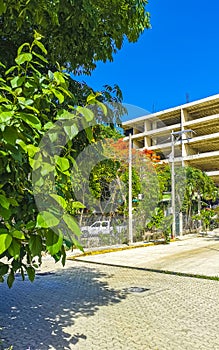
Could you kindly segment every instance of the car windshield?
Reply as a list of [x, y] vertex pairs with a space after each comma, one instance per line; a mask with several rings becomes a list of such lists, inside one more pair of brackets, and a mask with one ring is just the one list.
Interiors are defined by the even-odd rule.
[[100, 222], [97, 222], [91, 225], [93, 227], [100, 227]]

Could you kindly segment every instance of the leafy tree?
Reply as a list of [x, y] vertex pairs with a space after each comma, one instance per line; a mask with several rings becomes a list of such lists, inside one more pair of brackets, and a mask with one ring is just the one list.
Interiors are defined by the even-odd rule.
[[211, 178], [205, 173], [199, 169], [187, 166], [186, 169], [186, 183], [184, 196], [184, 200], [182, 209], [186, 214], [186, 224], [189, 229], [192, 222], [192, 216], [196, 214], [198, 210], [198, 203], [199, 197], [201, 201], [215, 200], [218, 193], [217, 187]]
[[[20, 271], [24, 280], [26, 271], [30, 280], [34, 280], [36, 264], [41, 263], [41, 256], [43, 251], [51, 254], [56, 261], [62, 259], [62, 263], [65, 264], [65, 237], [70, 237], [73, 244], [80, 247], [75, 237], [80, 235], [80, 230], [70, 213], [78, 208], [82, 208], [83, 204], [71, 201], [71, 176], [70, 169], [75, 166], [75, 161], [71, 155], [72, 145], [70, 138], [79, 132], [78, 126], [82, 123], [86, 131], [86, 136], [90, 142], [93, 138], [92, 130], [89, 124], [94, 117], [93, 113], [89, 108], [65, 105], [65, 98], [71, 96], [68, 86], [69, 78], [65, 73], [59, 70], [43, 74], [37, 69], [46, 62], [46, 50], [40, 40], [41, 36], [36, 32], [33, 44], [25, 43], [18, 50], [18, 54], [15, 60], [15, 65], [5, 72], [0, 79], [0, 215], [0, 258], [5, 258], [0, 263], [0, 281], [4, 280], [4, 275], [8, 274], [7, 281], [9, 288], [13, 283], [16, 271]], [[38, 197], [44, 206], [39, 213], [35, 202]], [[48, 136], [44, 140], [44, 148], [40, 149], [40, 141], [42, 137], [49, 130]], [[87, 103], [94, 103], [96, 98], [92, 95]], [[40, 48], [42, 52], [36, 55], [36, 47]], [[34, 173], [34, 188], [30, 173]], [[48, 199], [52, 203], [51, 208], [47, 208]], [[64, 120], [64, 128], [60, 127]], [[54, 127], [52, 121], [57, 121]]]
[[[3, 281], [4, 277], [8, 273], [7, 282], [10, 288], [13, 284], [15, 272], [20, 271], [24, 279], [26, 271], [30, 280], [34, 280], [35, 270], [35, 263], [41, 263], [41, 255], [43, 251], [50, 253], [56, 261], [62, 259], [63, 265], [65, 261], [64, 234], [79, 235], [80, 231], [73, 218], [68, 215], [83, 207], [82, 203], [72, 200], [71, 178], [70, 169], [75, 166], [75, 158], [86, 146], [98, 137], [98, 130], [90, 126], [90, 122], [94, 117], [94, 111], [86, 105], [95, 104], [95, 120], [111, 123], [125, 111], [119, 103], [123, 98], [118, 86], [105, 86], [101, 93], [97, 94], [84, 83], [70, 80], [65, 72], [72, 71], [76, 74], [89, 74], [95, 67], [97, 61], [113, 60], [113, 55], [120, 49], [125, 38], [130, 42], [135, 42], [144, 29], [149, 27], [149, 15], [145, 10], [146, 0], [101, 1], [45, 0], [16, 1], [2, 0], [0, 4], [0, 87], [0, 128], [1, 132], [0, 155], [0, 218], [0, 257], [5, 259], [0, 264], [0, 280]], [[44, 139], [44, 152], [39, 151], [39, 142], [48, 130], [50, 139]], [[42, 200], [43, 210], [38, 214], [35, 202], [39, 196]], [[52, 122], [57, 120], [61, 123], [67, 120], [64, 131], [57, 125], [53, 129]], [[58, 156], [54, 157], [56, 149], [60, 149], [63, 139], [67, 142]], [[30, 176], [32, 169], [35, 175], [35, 188], [33, 188]], [[48, 198], [53, 202], [53, 210], [49, 210], [46, 206]], [[83, 126], [83, 131], [79, 132], [78, 123]], [[68, 141], [72, 134], [76, 137], [72, 141]], [[72, 237], [73, 243], [78, 246], [77, 240]], [[54, 147], [49, 148], [52, 139]], [[33, 32], [36, 37], [32, 43]], [[108, 106], [102, 105], [107, 100]], [[52, 179], [54, 173], [55, 187]], [[79, 104], [84, 107], [74, 107]], [[43, 185], [44, 194], [41, 189]], [[33, 196], [35, 190], [35, 201]]]
[[[175, 176], [176, 212], [182, 211], [186, 217], [186, 227], [191, 228], [193, 216], [198, 213], [198, 202], [199, 198], [203, 201], [215, 200], [218, 193], [217, 187], [215, 185], [212, 179], [205, 173], [199, 169], [188, 166], [184, 168], [180, 167], [175, 167]], [[157, 176], [159, 183], [159, 196], [160, 200], [162, 200], [164, 191], [171, 193], [171, 173], [170, 168], [168, 164], [155, 164], [155, 168]], [[163, 211], [165, 208], [163, 202], [161, 201], [152, 216], [152, 220], [148, 223], [147, 227], [153, 229], [158, 227], [162, 228], [163, 216]], [[202, 215], [208, 216], [209, 213], [204, 211]]]
[[209, 228], [211, 221], [215, 215], [215, 211], [209, 208], [205, 208], [201, 210], [199, 214], [194, 215], [192, 218], [194, 220], [201, 220], [202, 224], [203, 224], [203, 228], [206, 234]]
[[[16, 56], [17, 48], [25, 42], [31, 43], [34, 29], [43, 36], [43, 43], [47, 51], [47, 63], [37, 68], [47, 74], [47, 69], [54, 70], [57, 61], [64, 70], [75, 73], [70, 81], [69, 89], [72, 93], [71, 100], [65, 99], [66, 104], [71, 103], [75, 105], [85, 105], [88, 96], [92, 93], [97, 94], [94, 90], [84, 82], [77, 81], [75, 77], [80, 74], [90, 74], [95, 67], [97, 61], [112, 61], [115, 53], [120, 50], [125, 38], [130, 42], [135, 42], [143, 31], [150, 26], [148, 13], [145, 9], [148, 0], [115, 0], [111, 1], [91, 0], [23, 0], [1, 0], [0, 5], [0, 60], [9, 68], [13, 63]], [[114, 84], [113, 86], [105, 85], [97, 98], [102, 102], [106, 102], [109, 106], [107, 116], [101, 115], [101, 121], [109, 123], [120, 122], [119, 117], [125, 113], [125, 108], [121, 105], [122, 99], [122, 93], [118, 85]], [[36, 54], [40, 54], [40, 48], [35, 47]]]
[[77, 74], [84, 73], [89, 74], [96, 66], [96, 61], [102, 61], [113, 60], [113, 55], [121, 48], [125, 38], [130, 42], [136, 42], [144, 29], [150, 27], [149, 16], [145, 9], [147, 2], [146, 0], [94, 0], [61, 0], [0, 0], [0, 46], [1, 48], [0, 59], [5, 64], [12, 65], [18, 46], [22, 45], [24, 41], [31, 43], [34, 28], [44, 37], [43, 42], [48, 52], [48, 65], [50, 68], [55, 66], [56, 62]]

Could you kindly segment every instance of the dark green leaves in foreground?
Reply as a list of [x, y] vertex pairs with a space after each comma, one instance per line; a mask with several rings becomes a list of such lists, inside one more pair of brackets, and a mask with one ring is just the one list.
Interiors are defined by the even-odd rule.
[[[45, 56], [47, 51], [41, 41], [42, 36], [35, 32], [33, 44], [25, 43], [18, 49], [14, 65], [6, 70], [1, 67], [4, 71], [0, 80], [0, 238], [0, 283], [6, 279], [9, 288], [13, 285], [16, 273], [20, 273], [23, 279], [27, 276], [33, 282], [35, 275], [35, 268], [41, 265], [42, 254], [51, 254], [55, 260], [65, 263], [66, 255], [65, 250], [67, 241], [68, 246], [82, 248], [76, 239], [80, 234], [80, 230], [73, 216], [79, 210], [84, 207], [79, 201], [74, 202], [71, 181], [71, 170], [76, 165], [73, 157], [74, 151], [70, 140], [78, 134], [77, 124], [80, 119], [86, 127], [87, 132], [92, 140], [92, 130], [88, 125], [94, 116], [92, 111], [84, 106], [78, 109], [66, 102], [66, 98], [73, 98], [69, 88], [68, 76], [61, 69], [44, 73], [47, 60]], [[47, 131], [51, 130], [48, 138], [50, 147], [60, 149], [59, 140], [61, 140], [61, 154], [55, 152], [47, 153], [48, 146], [41, 152], [40, 147], [40, 142]], [[46, 207], [39, 211], [36, 205], [36, 195]], [[62, 121], [66, 124], [61, 134], [60, 129], [53, 125]], [[32, 172], [35, 176], [34, 193], [33, 188]], [[50, 177], [54, 178], [54, 184], [50, 182]], [[62, 138], [66, 141], [66, 145], [62, 143]]]

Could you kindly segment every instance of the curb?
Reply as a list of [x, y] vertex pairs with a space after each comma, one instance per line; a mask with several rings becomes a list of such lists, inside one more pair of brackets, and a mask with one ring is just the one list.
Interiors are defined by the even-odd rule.
[[211, 280], [219, 282], [219, 276], [210, 276], [198, 274], [189, 273], [183, 272], [179, 272], [167, 270], [162, 270], [150, 268], [139, 267], [135, 266], [131, 266], [115, 264], [105, 263], [92, 261], [88, 261], [80, 259], [79, 262], [93, 264], [105, 266], [117, 267], [120, 268], [137, 270], [149, 272], [164, 274], [177, 276], [182, 277], [187, 277], [199, 279]]

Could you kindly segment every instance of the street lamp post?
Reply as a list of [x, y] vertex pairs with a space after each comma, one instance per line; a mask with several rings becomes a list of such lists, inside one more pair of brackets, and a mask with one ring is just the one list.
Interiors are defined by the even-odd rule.
[[175, 151], [174, 147], [175, 143], [175, 139], [173, 131], [172, 130], [171, 137], [171, 198], [172, 216], [172, 236], [173, 240], [176, 234], [176, 221], [175, 204], [175, 167], [174, 163], [175, 159]]
[[[172, 238], [175, 238], [176, 234], [176, 209], [175, 200], [176, 196], [175, 189], [175, 144], [179, 139], [183, 133], [194, 132], [192, 129], [186, 129], [188, 130], [183, 130], [175, 132], [173, 130], [171, 133], [171, 195], [172, 223]], [[175, 136], [179, 136], [176, 138], [175, 140]]]
[[128, 209], [129, 213], [128, 222], [129, 242], [129, 243], [133, 243], [133, 236], [132, 211], [132, 146], [131, 133], [129, 133], [129, 197], [128, 195], [129, 200], [129, 204]]

